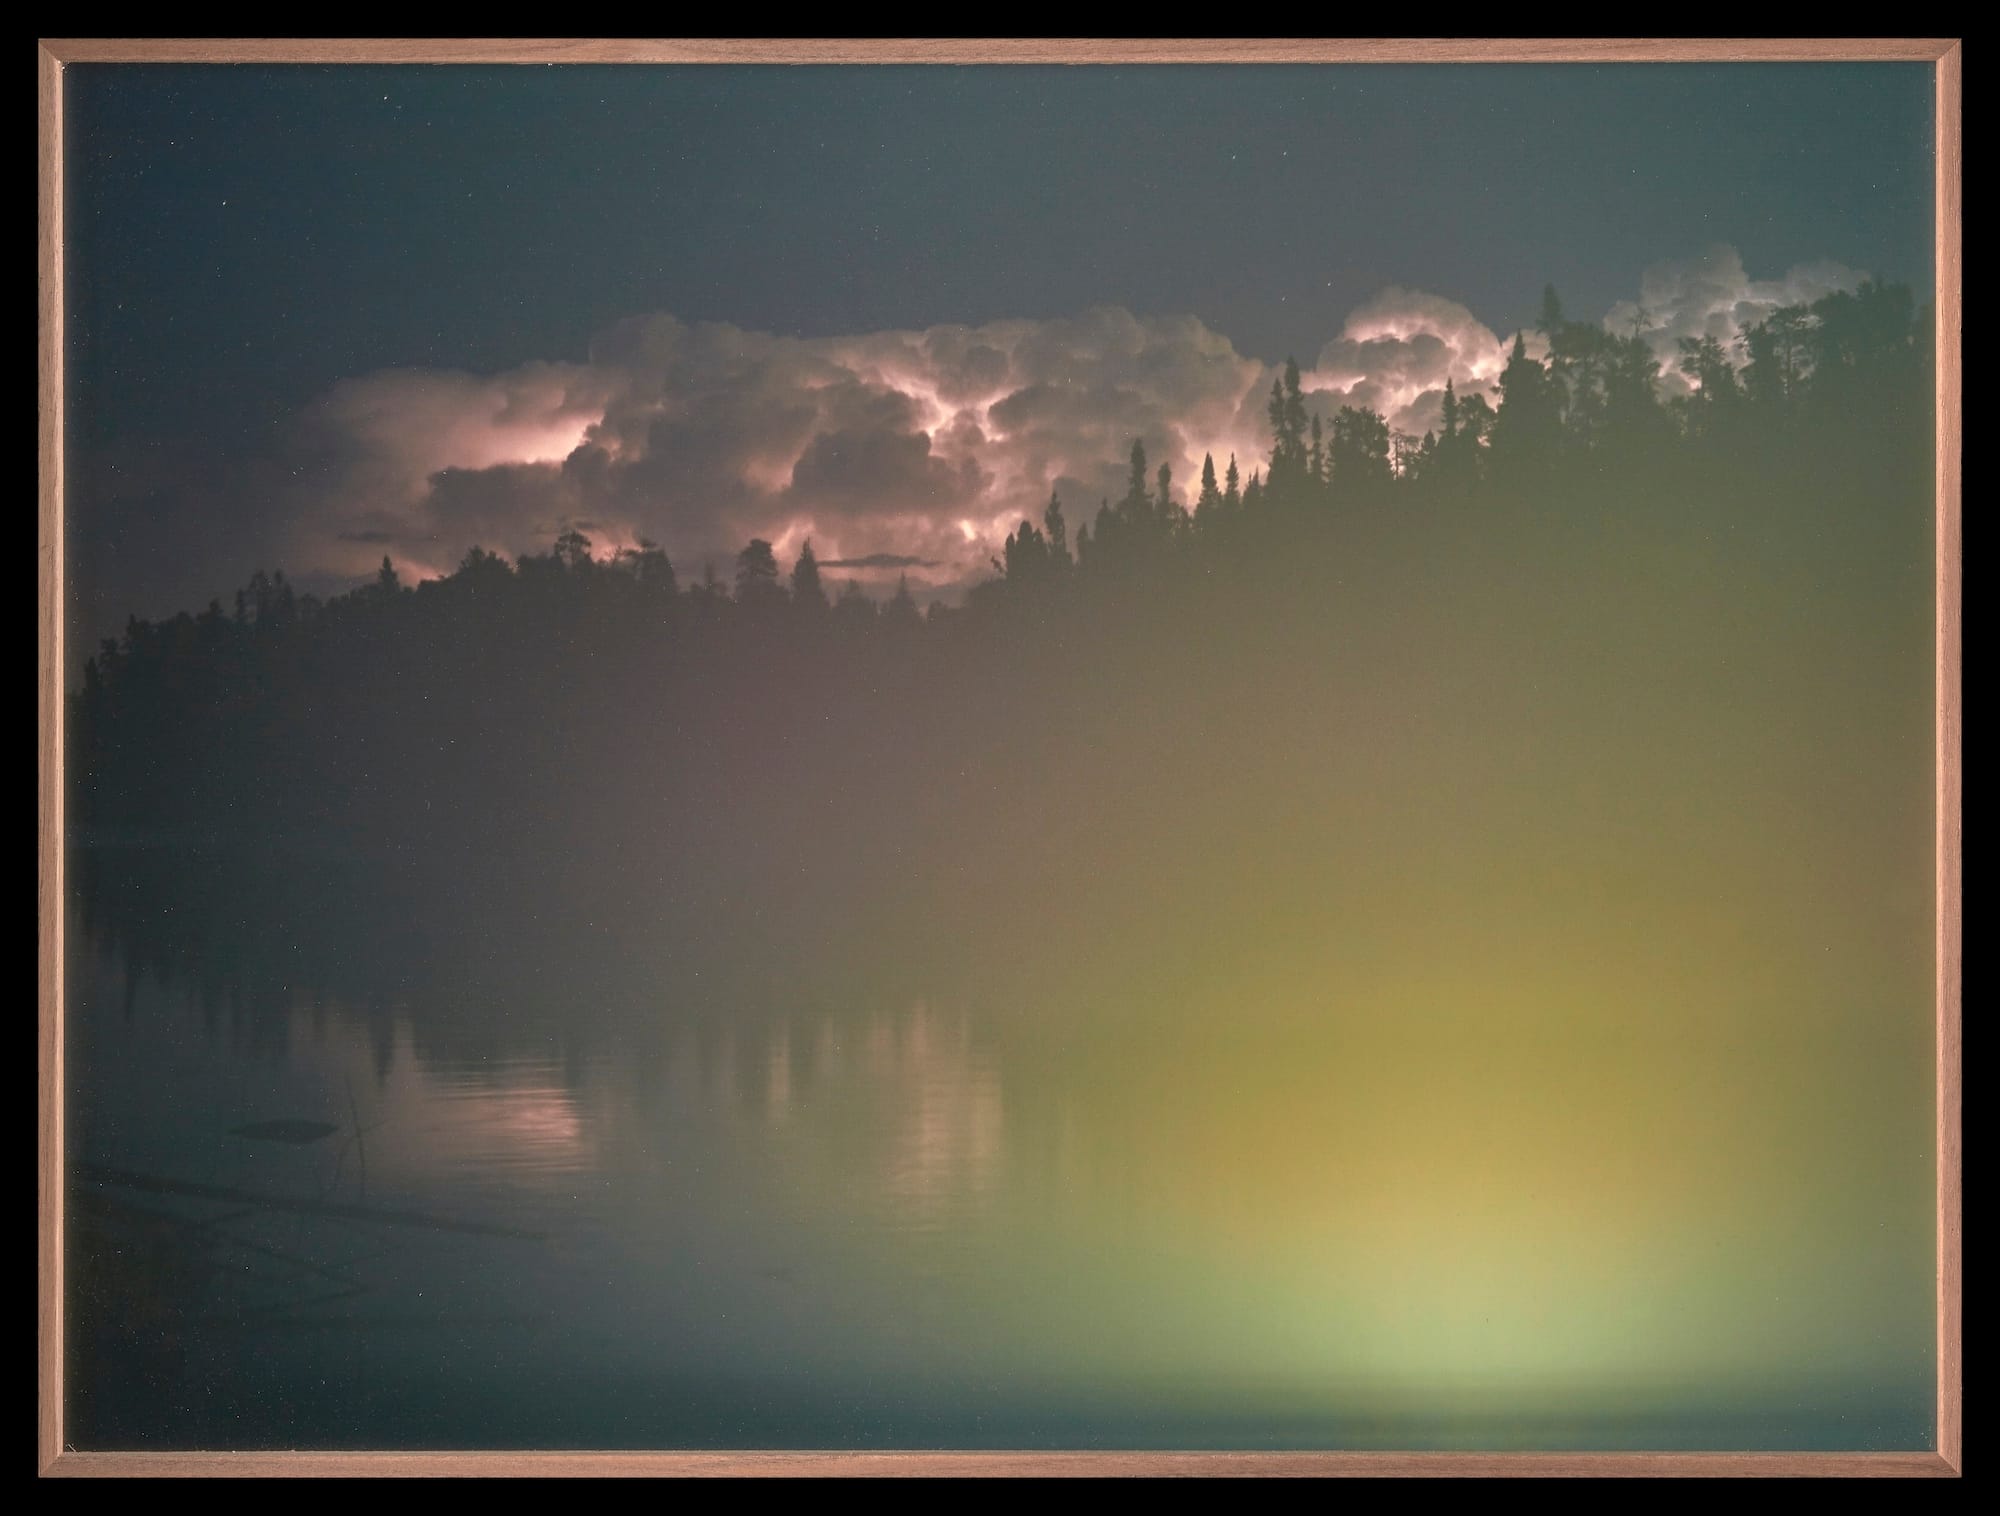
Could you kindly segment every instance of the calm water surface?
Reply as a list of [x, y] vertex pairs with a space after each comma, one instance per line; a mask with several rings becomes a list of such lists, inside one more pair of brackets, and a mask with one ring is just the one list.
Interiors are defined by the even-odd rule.
[[[637, 1008], [434, 1005], [265, 994], [252, 1006], [218, 983], [197, 992], [93, 951], [79, 969], [72, 1022], [73, 1255], [81, 1258], [74, 1439], [80, 1446], [503, 1446], [1922, 1447], [1931, 1435], [1922, 1330], [1928, 1264], [1901, 1217], [1811, 1189], [1751, 1072], [1733, 1083], [1664, 1042], [1598, 1050], [1614, 1071], [1600, 1086], [1505, 1075], [1550, 1063], [1531, 1029], [1496, 1049], [1442, 1020], [1362, 1033], [1333, 1006], [1280, 1010], [1269, 991], [1202, 989], [1187, 1014], [1070, 1036], [1023, 1012], [898, 995], [868, 1007], [704, 1006], [685, 986]], [[1790, 1060], [1807, 1100], [1840, 1097], [1846, 1075]]]

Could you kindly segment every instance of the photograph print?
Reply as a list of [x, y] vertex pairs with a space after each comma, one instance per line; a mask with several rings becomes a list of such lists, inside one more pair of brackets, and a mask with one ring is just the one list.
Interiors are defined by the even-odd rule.
[[1929, 63], [1012, 66], [72, 64], [63, 73], [64, 1443], [88, 1450], [821, 1449], [1923, 1452], [1938, 1443], [1934, 942], [1935, 95]]

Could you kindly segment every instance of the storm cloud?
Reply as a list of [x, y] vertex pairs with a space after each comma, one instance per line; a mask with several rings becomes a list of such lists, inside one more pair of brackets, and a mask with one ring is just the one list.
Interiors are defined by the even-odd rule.
[[1742, 328], [1757, 323], [1784, 305], [1809, 304], [1837, 291], [1852, 290], [1866, 275], [1832, 261], [1797, 265], [1777, 279], [1755, 280], [1748, 275], [1736, 248], [1718, 244], [1697, 258], [1655, 264], [1643, 273], [1638, 300], [1617, 303], [1605, 318], [1605, 325], [1619, 335], [1643, 335], [1662, 364], [1662, 388], [1669, 394], [1684, 394], [1692, 387], [1678, 369], [1680, 339], [1713, 336], [1729, 349]]
[[[543, 550], [558, 532], [586, 521], [599, 552], [647, 541], [660, 543], [687, 573], [726, 562], [752, 535], [769, 539], [786, 561], [810, 537], [821, 561], [871, 585], [904, 574], [939, 593], [984, 575], [1002, 536], [1060, 492], [1073, 524], [1124, 490], [1127, 451], [1138, 437], [1154, 464], [1169, 463], [1184, 498], [1209, 453], [1220, 471], [1233, 453], [1246, 476], [1269, 447], [1264, 405], [1277, 370], [1192, 316], [1143, 316], [1105, 306], [1075, 316], [805, 340], [655, 314], [623, 320], [600, 334], [583, 363], [535, 363], [492, 376], [421, 370], [384, 371], [339, 384], [300, 417], [290, 560], [308, 574], [365, 575], [386, 550], [412, 578], [448, 572], [472, 544], [511, 554]], [[1440, 295], [1391, 286], [1355, 310], [1301, 374], [1311, 407], [1326, 416], [1344, 405], [1371, 407], [1411, 436], [1435, 426], [1447, 379], [1462, 393], [1491, 392], [1513, 338]], [[1637, 296], [1605, 314], [1611, 330], [1642, 333], [1662, 356], [1664, 387], [1678, 387], [1676, 339], [1708, 333], [1730, 338], [1743, 321], [1859, 283], [1861, 273], [1831, 263], [1800, 266], [1773, 280], [1751, 280], [1734, 250], [1720, 246], [1699, 258], [1648, 269]]]

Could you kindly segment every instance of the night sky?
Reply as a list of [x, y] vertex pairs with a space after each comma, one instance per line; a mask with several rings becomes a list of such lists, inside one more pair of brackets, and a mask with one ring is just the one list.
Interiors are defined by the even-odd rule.
[[[1243, 425], [1185, 425], [1187, 387], [1172, 384], [1033, 457], [998, 463], [941, 437], [960, 396], [940, 377], [925, 401], [862, 424], [824, 415], [765, 456], [695, 457], [677, 499], [669, 437], [627, 431], [623, 459], [651, 462], [643, 490], [593, 507], [610, 541], [651, 532], [688, 564], [757, 528], [787, 547], [809, 532], [849, 554], [888, 549], [941, 563], [926, 523], [967, 519], [966, 542], [1053, 485], [1091, 491], [1122, 464], [1121, 425], [1195, 464], [1206, 447], [1253, 446], [1262, 364], [1318, 354], [1355, 310], [1390, 288], [1455, 302], [1500, 337], [1532, 319], [1544, 282], [1592, 317], [1637, 298], [1644, 270], [1733, 248], [1720, 279], [1778, 281], [1809, 265], [1834, 271], [1765, 294], [1810, 294], [1869, 272], [1923, 287], [1930, 280], [1930, 77], [1923, 65], [1204, 68], [72, 67], [67, 76], [72, 476], [70, 542], [80, 636], [222, 595], [260, 564], [335, 590], [386, 545], [424, 572], [448, 569], [476, 533], [513, 552], [577, 509], [545, 502], [508, 516], [487, 497], [462, 520], [410, 502], [432, 468], [554, 467], [598, 403], [567, 369], [530, 446], [428, 454], [375, 432], [365, 446], [398, 466], [355, 475], [353, 404], [300, 443], [299, 419], [339, 385], [400, 368], [505, 376], [535, 364], [583, 365], [613, 323], [649, 312], [724, 324], [764, 345], [659, 370], [670, 394], [730, 381], [728, 418], [689, 426], [699, 440], [755, 432], [782, 342], [1004, 322], [1064, 322], [1106, 305], [1165, 322], [1191, 317], [1233, 346]], [[1150, 327], [1131, 369], [1068, 377], [1098, 395], [1170, 366], [1177, 337]], [[1374, 404], [1418, 431], [1435, 374]], [[1011, 347], [1011, 370], [979, 404], [1044, 376]], [[862, 376], [877, 394], [917, 392], [880, 364]], [[410, 424], [434, 438], [454, 424], [433, 410]], [[1484, 371], [1453, 342], [1461, 386]]]

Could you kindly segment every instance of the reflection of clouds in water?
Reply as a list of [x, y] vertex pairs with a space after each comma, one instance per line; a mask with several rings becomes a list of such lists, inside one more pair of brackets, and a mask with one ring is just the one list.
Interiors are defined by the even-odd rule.
[[[578, 1093], [569, 1088], [561, 1062], [553, 1058], [490, 1058], [471, 1065], [446, 1064], [419, 1054], [406, 1020], [372, 1029], [334, 1018], [309, 1031], [310, 1021], [294, 1029], [303, 1044], [317, 1042], [348, 1070], [351, 1090], [372, 1090], [359, 1113], [370, 1171], [382, 1177], [408, 1176], [431, 1180], [444, 1175], [529, 1178], [580, 1172], [595, 1166], [600, 1151], [596, 1123], [586, 1117]], [[388, 1057], [374, 1043], [386, 1037]]]
[[764, 1159], [781, 1182], [801, 1181], [825, 1201], [886, 1211], [907, 1224], [933, 1225], [954, 1207], [985, 1202], [997, 1187], [1004, 1157], [1003, 1102], [998, 1063], [974, 1036], [970, 1018], [921, 1006], [854, 1020], [829, 1017], [740, 1026], [725, 1020], [682, 1025], [669, 1036], [644, 1092], [633, 1084], [634, 1066], [597, 1063], [580, 1072], [557, 1054], [443, 1061], [420, 1050], [406, 1021], [325, 1019], [316, 1031], [300, 1030], [301, 1045], [317, 1045], [316, 1060], [353, 1071], [371, 1179], [397, 1187], [448, 1184], [535, 1189], [585, 1173], [670, 1168], [688, 1156], [687, 1143], [735, 1150], [737, 1160]]
[[548, 1081], [554, 1070], [531, 1067], [501, 1073], [497, 1081], [485, 1075], [453, 1074], [435, 1079], [424, 1139], [439, 1166], [456, 1165], [484, 1169], [512, 1167], [543, 1173], [574, 1172], [591, 1167], [597, 1149], [570, 1091]]

